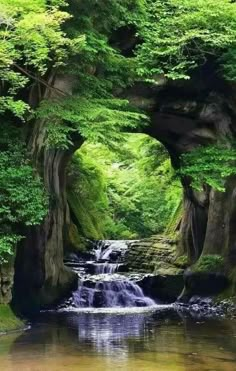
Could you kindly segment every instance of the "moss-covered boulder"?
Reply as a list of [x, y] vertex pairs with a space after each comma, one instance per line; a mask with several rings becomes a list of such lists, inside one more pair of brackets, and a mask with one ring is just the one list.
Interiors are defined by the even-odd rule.
[[157, 235], [142, 240], [133, 242], [128, 250], [125, 261], [130, 272], [149, 273], [141, 277], [137, 282], [146, 295], [166, 303], [174, 302], [178, 297], [183, 289], [184, 285], [183, 276], [184, 269], [187, 264], [187, 257], [176, 257], [176, 251], [177, 239], [161, 235]]

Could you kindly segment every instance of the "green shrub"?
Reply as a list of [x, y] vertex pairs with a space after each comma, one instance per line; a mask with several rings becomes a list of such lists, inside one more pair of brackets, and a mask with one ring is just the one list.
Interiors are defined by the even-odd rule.
[[224, 266], [224, 259], [220, 255], [214, 254], [216, 255], [209, 255], [201, 256], [199, 260], [195, 265], [194, 267], [194, 271], [207, 272], [219, 272], [223, 270]]

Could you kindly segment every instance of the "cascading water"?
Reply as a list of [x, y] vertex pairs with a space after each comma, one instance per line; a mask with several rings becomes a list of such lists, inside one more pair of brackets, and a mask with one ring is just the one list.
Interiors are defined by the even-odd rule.
[[[112, 308], [116, 307], [120, 308], [129, 307], [145, 307], [155, 305], [155, 302], [150, 298], [145, 296], [141, 288], [124, 274], [117, 274], [123, 265], [124, 256], [128, 248], [128, 243], [125, 241], [99, 241], [96, 245], [93, 251], [95, 261], [91, 260], [86, 262], [85, 265], [90, 272], [88, 275], [85, 268], [85, 273], [79, 273], [79, 285], [77, 291], [74, 292], [70, 302], [75, 307], [89, 308], [93, 307], [98, 308]], [[68, 265], [72, 265], [70, 262]]]
[[113, 275], [111, 274], [109, 278], [105, 277], [97, 277], [97, 281], [91, 284], [91, 281], [83, 281], [77, 291], [73, 295], [74, 303], [79, 307], [136, 307], [156, 305], [152, 299], [145, 297], [142, 290], [138, 285], [126, 278], [120, 275]]
[[95, 273], [98, 274], [104, 274], [108, 273], [109, 274], [113, 274], [120, 270], [119, 269], [121, 265], [122, 264], [111, 263], [105, 262], [107, 263], [100, 263], [94, 264], [95, 269]]

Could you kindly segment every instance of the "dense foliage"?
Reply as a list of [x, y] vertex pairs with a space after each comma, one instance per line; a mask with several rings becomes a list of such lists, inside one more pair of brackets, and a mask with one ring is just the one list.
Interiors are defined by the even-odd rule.
[[[122, 141], [121, 131], [132, 130], [148, 121], [146, 116], [133, 107], [122, 97], [125, 89], [141, 79], [155, 81], [161, 75], [171, 79], [188, 79], [194, 69], [211, 61], [217, 73], [231, 80], [236, 78], [235, 64], [236, 54], [236, 2], [228, 0], [85, 0], [0, 0], [0, 108], [1, 132], [5, 132], [5, 122], [18, 128], [19, 134], [11, 133], [9, 144], [1, 143], [0, 177], [1, 187], [0, 251], [5, 251], [18, 240], [19, 225], [39, 224], [45, 214], [46, 203], [43, 188], [30, 161], [26, 148], [35, 121], [43, 123], [42, 138], [46, 150], [53, 148], [68, 149], [75, 141], [89, 139], [89, 150], [101, 159], [104, 169], [99, 169], [107, 187], [107, 209], [112, 221], [107, 229], [107, 235], [117, 236], [119, 232], [131, 236], [162, 231], [169, 217], [171, 208], [175, 205], [175, 187], [169, 189], [168, 203], [166, 189], [168, 181], [173, 178], [167, 158], [152, 170], [146, 168], [151, 164], [143, 163], [145, 156], [152, 162], [153, 157], [143, 153], [142, 161], [137, 159], [137, 153], [151, 147], [142, 145], [137, 151], [137, 142], [128, 141], [125, 148], [127, 158], [117, 154], [112, 155], [105, 147], [96, 147], [98, 142], [115, 147]], [[199, 187], [201, 181], [223, 190], [221, 178], [232, 174], [231, 153], [225, 148], [215, 155], [207, 150], [201, 152], [201, 160], [191, 165], [199, 154], [187, 155], [182, 175], [190, 175], [193, 179], [193, 185]], [[91, 162], [84, 146], [79, 168], [83, 172], [90, 171]], [[154, 185], [154, 178], [163, 174], [158, 189]], [[106, 153], [110, 163], [104, 163], [101, 152]], [[108, 176], [105, 171], [109, 168], [113, 169]], [[229, 165], [222, 166], [222, 161], [227, 161]], [[113, 168], [112, 163], [117, 163], [118, 168]], [[113, 223], [113, 219], [118, 220], [117, 224]], [[215, 169], [221, 165], [221, 171]], [[213, 176], [213, 169], [218, 173]], [[99, 179], [98, 172], [94, 179]], [[116, 224], [118, 230], [113, 232]]]
[[8, 259], [8, 255], [13, 253], [13, 247], [22, 237], [22, 230], [24, 230], [24, 226], [28, 226], [40, 224], [47, 211], [47, 198], [42, 183], [36, 173], [29, 159], [25, 148], [21, 141], [16, 138], [19, 134], [19, 130], [13, 130], [15, 138], [14, 142], [5, 134], [9, 133], [9, 127], [5, 127], [5, 130], [0, 140], [0, 226], [0, 242], [1, 250], [0, 260]]
[[142, 76], [148, 76], [152, 78], [156, 75], [163, 74], [168, 78], [175, 79], [186, 79], [190, 78], [190, 73], [192, 69], [205, 64], [209, 60], [214, 60], [214, 62], [223, 75], [232, 80], [236, 78], [235, 60], [236, 56], [236, 2], [228, 0], [147, 0], [146, 5], [147, 15], [143, 22], [140, 33], [144, 42], [141, 45], [139, 49], [138, 58], [140, 64], [138, 68], [139, 72]]
[[[134, 79], [134, 64], [129, 58], [125, 58], [116, 48], [110, 45], [109, 40], [112, 31], [129, 22], [133, 23], [141, 9], [138, 1], [108, 1], [103, 11], [98, 2], [93, 0], [88, 2], [56, 0], [0, 0], [0, 80], [0, 120], [20, 129], [16, 132], [9, 133], [10, 142], [1, 142], [0, 178], [1, 182], [0, 253], [11, 252], [12, 248], [24, 233], [24, 225], [40, 224], [47, 210], [43, 187], [29, 160], [30, 155], [26, 152], [27, 138], [25, 134], [31, 130], [29, 126], [35, 119], [43, 121], [47, 134], [44, 138], [46, 148], [52, 147], [67, 149], [72, 143], [72, 138], [75, 134], [94, 141], [108, 142], [119, 138], [119, 131], [128, 127], [134, 128], [138, 123], [146, 120], [144, 115], [130, 108], [127, 101], [115, 98], [113, 90], [129, 85]], [[66, 76], [75, 82], [72, 96], [70, 91], [62, 91], [53, 85], [58, 76]], [[7, 130], [1, 124], [1, 131]], [[133, 14], [128, 10], [137, 9]], [[28, 125], [25, 131], [25, 121]]]
[[190, 177], [191, 181], [191, 185], [198, 190], [202, 189], [203, 184], [207, 184], [212, 187], [220, 191], [225, 191], [225, 183], [226, 179], [230, 176], [236, 175], [236, 169], [235, 165], [236, 161], [236, 150], [234, 145], [230, 148], [224, 145], [219, 144], [203, 147], [199, 147], [192, 151], [181, 156], [181, 166], [179, 172], [180, 175]]
[[181, 185], [175, 177], [166, 152], [161, 144], [143, 134], [125, 135], [125, 141], [120, 152], [115, 152], [102, 145], [86, 143], [75, 155], [70, 170], [70, 185], [68, 191], [70, 203], [77, 220], [80, 232], [89, 238], [103, 237], [110, 238], [135, 238], [147, 236], [156, 233], [164, 233], [172, 219], [181, 214], [176, 214], [181, 203]]
[[[3, 41], [0, 52], [0, 77], [4, 83], [2, 92], [0, 112], [10, 111], [21, 119], [27, 118], [30, 110], [32, 119], [32, 107], [30, 99], [18, 99], [23, 91], [38, 95], [35, 100], [41, 101], [46, 88], [53, 92], [54, 99], [43, 103], [42, 108], [37, 111], [37, 118], [48, 118], [48, 136], [47, 145], [65, 148], [70, 144], [70, 134], [75, 131], [85, 137], [90, 137], [94, 131], [101, 132], [107, 131], [107, 124], [111, 129], [118, 125], [117, 132], [123, 124], [124, 127], [136, 124], [145, 117], [127, 109], [127, 101], [115, 100], [113, 89], [123, 87], [132, 83], [134, 73], [133, 62], [126, 58], [108, 43], [111, 32], [127, 22], [133, 23], [137, 16], [139, 5], [135, 0], [131, 2], [117, 1], [119, 2], [108, 1], [104, 12], [97, 1], [87, 1], [86, 6], [80, 1], [73, 1], [69, 4], [65, 1], [26, 0], [22, 2], [18, 0], [9, 1], [1, 0], [0, 4], [1, 16], [0, 35]], [[65, 73], [75, 80], [72, 98], [69, 93], [53, 87], [50, 82], [55, 75]], [[136, 8], [135, 16], [126, 10]]]

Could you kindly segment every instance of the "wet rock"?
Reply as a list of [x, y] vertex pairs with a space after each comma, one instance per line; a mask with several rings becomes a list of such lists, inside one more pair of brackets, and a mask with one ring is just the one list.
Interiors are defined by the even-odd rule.
[[184, 280], [185, 288], [183, 292], [179, 298], [179, 300], [188, 300], [192, 297], [197, 295], [202, 297], [213, 296], [218, 294], [227, 288], [229, 284], [229, 280], [224, 274], [220, 273], [196, 272], [187, 271], [184, 275]]
[[117, 270], [117, 272], [124, 273], [122, 272], [127, 272], [128, 270], [128, 268], [126, 264], [119, 264]]
[[109, 258], [111, 262], [116, 262], [121, 256], [121, 251], [114, 251], [111, 253], [110, 254]]
[[143, 307], [147, 306], [147, 302], [146, 304], [142, 299], [137, 299], [136, 301], [135, 299], [135, 303], [137, 307]]
[[212, 298], [208, 297], [193, 296], [189, 301], [190, 306], [191, 305], [194, 304], [207, 305], [211, 305], [212, 303]]
[[168, 303], [174, 302], [180, 294], [184, 286], [183, 275], [179, 274], [180, 275], [146, 275], [141, 278], [139, 277], [136, 282], [142, 289], [145, 295], [163, 302]]
[[96, 281], [91, 278], [92, 279], [88, 279], [82, 282], [80, 285], [82, 285], [88, 288], [94, 288], [96, 284]]
[[106, 304], [104, 296], [102, 291], [98, 290], [95, 290], [93, 298], [93, 307], [98, 308], [104, 307]]

